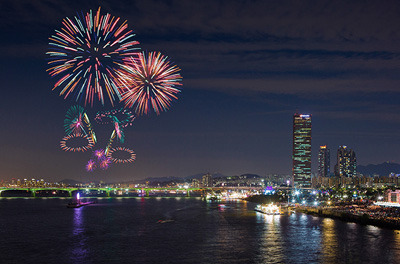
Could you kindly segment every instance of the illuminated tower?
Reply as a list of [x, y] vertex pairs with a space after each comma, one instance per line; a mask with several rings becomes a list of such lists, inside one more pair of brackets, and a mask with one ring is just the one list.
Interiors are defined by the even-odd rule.
[[294, 186], [302, 188], [311, 187], [311, 115], [297, 114], [296, 112], [293, 119], [293, 169], [292, 167]]
[[355, 176], [356, 172], [356, 167], [357, 165], [355, 152], [351, 149], [346, 146], [340, 146], [337, 152], [337, 163], [335, 167], [335, 172], [336, 176], [343, 177], [351, 177]]
[[327, 147], [326, 145], [324, 146], [320, 146], [320, 148], [318, 156], [318, 176], [323, 177], [328, 177], [330, 174], [330, 151]]

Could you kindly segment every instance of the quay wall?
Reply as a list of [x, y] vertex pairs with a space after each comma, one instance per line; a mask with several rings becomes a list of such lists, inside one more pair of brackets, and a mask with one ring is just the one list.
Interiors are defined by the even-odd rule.
[[367, 213], [360, 215], [353, 214], [345, 211], [337, 210], [333, 210], [328, 208], [310, 207], [297, 207], [292, 209], [299, 212], [322, 217], [327, 217], [337, 219], [348, 222], [352, 222], [364, 225], [372, 225], [385, 228], [391, 229], [400, 230], [400, 222], [396, 221], [391, 221], [387, 219], [370, 217]]

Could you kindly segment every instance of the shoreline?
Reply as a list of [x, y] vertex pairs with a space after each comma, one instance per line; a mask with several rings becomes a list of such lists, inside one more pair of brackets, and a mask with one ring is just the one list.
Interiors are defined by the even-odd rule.
[[352, 214], [347, 212], [339, 211], [335, 211], [331, 209], [327, 208], [320, 208], [298, 207], [292, 208], [297, 212], [303, 213], [307, 214], [322, 217], [326, 217], [341, 220], [347, 222], [351, 222], [363, 225], [372, 225], [378, 227], [390, 229], [395, 230], [400, 230], [400, 223], [394, 223], [386, 219], [372, 218], [367, 214], [359, 215]]

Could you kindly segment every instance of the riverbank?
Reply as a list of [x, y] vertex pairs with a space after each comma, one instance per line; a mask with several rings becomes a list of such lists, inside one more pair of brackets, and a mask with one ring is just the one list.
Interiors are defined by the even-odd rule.
[[364, 225], [373, 225], [379, 227], [391, 229], [400, 230], [400, 219], [396, 219], [390, 218], [391, 219], [379, 218], [374, 217], [366, 212], [357, 214], [352, 213], [344, 209], [333, 208], [311, 207], [298, 206], [294, 208], [294, 211], [322, 217], [327, 217], [344, 221], [348, 222], [352, 222]]

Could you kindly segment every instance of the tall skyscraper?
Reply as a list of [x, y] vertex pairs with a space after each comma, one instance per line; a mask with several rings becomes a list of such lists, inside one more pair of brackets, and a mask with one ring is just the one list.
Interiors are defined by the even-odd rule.
[[303, 188], [311, 187], [311, 115], [299, 114], [295, 113], [293, 120], [293, 170], [292, 168], [293, 176], [294, 186], [298, 187]]
[[356, 172], [356, 167], [357, 165], [355, 152], [351, 149], [346, 146], [340, 146], [337, 152], [337, 163], [335, 167], [335, 175], [341, 177], [351, 177], [355, 176]]
[[330, 150], [328, 149], [326, 145], [324, 146], [320, 146], [318, 157], [318, 176], [322, 177], [326, 177], [330, 176]]

